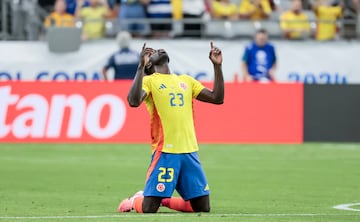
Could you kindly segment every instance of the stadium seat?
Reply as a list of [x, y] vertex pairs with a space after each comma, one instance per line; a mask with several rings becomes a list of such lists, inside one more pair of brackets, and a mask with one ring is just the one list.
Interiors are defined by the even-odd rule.
[[232, 28], [233, 28], [234, 35], [240, 37], [247, 37], [252, 38], [256, 32], [256, 30], [259, 28], [255, 26], [257, 24], [251, 21], [240, 21], [238, 22], [233, 22]]
[[226, 32], [225, 25], [224, 26], [225, 21], [216, 20], [212, 20], [205, 23], [205, 34], [206, 36], [217, 37], [226, 37], [224, 36]]
[[52, 52], [58, 53], [62, 53], [78, 51], [80, 47], [81, 43], [81, 36], [82, 30], [78, 28], [74, 27], [50, 27], [47, 29], [47, 33], [46, 37], [48, 44], [49, 50]]

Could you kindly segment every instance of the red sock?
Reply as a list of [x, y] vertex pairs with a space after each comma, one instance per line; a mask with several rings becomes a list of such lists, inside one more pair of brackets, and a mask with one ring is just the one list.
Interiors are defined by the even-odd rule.
[[174, 210], [184, 212], [194, 212], [191, 206], [190, 201], [186, 201], [180, 197], [173, 197], [169, 198], [164, 198], [161, 203], [163, 207], [164, 206]]
[[143, 213], [142, 206], [143, 201], [144, 197], [142, 196], [135, 198], [133, 204], [133, 206], [134, 210], [138, 213]]

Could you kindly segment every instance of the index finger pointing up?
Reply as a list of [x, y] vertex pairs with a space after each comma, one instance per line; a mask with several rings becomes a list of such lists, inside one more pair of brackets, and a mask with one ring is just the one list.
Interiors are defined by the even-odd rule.
[[214, 48], [212, 40], [210, 43], [211, 49], [213, 49]]

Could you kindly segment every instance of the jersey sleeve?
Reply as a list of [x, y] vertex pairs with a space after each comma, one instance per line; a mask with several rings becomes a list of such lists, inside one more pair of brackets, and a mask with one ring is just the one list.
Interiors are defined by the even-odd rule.
[[111, 67], [115, 66], [115, 60], [114, 56], [111, 56], [108, 60], [104, 67], [105, 69], [109, 69]]
[[342, 15], [342, 8], [340, 6], [336, 6], [336, 16], [339, 17]]
[[192, 88], [192, 94], [193, 98], [196, 98], [205, 87], [206, 86], [204, 86], [198, 81], [191, 77], [188, 78], [191, 80]]
[[286, 12], [282, 14], [280, 18], [280, 26], [283, 31], [289, 29], [289, 25], [288, 18], [287, 19], [288, 13]]
[[248, 45], [245, 49], [242, 57], [242, 61], [246, 63], [248, 63], [249, 55], [249, 49]]
[[239, 8], [239, 13], [242, 14], [247, 13], [251, 10], [249, 9], [251, 6], [249, 0], [243, 0], [245, 1], [241, 1]]
[[270, 4], [268, 0], [263, 1], [265, 0], [261, 1], [261, 5], [263, 9], [263, 10], [268, 16], [271, 12], [271, 8]]

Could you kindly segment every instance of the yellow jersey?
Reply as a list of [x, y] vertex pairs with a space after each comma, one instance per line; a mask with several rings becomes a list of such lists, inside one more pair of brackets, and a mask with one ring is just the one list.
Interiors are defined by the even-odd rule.
[[291, 11], [284, 12], [281, 16], [280, 21], [280, 25], [283, 30], [299, 30], [297, 31], [292, 31], [290, 32], [288, 37], [291, 39], [295, 39], [303, 37], [301, 31], [310, 31], [311, 25], [310, 27], [310, 23], [306, 14], [302, 13], [297, 14], [293, 12], [290, 10]]
[[[254, 11], [256, 12], [249, 18], [252, 20], [259, 20], [264, 19], [262, 14], [262, 10], [254, 5], [250, 0], [243, 0], [240, 5], [239, 12], [241, 14], [248, 13]], [[264, 12], [269, 15], [271, 12], [272, 11], [271, 8], [270, 4], [268, 0], [261, 0], [260, 4], [261, 4], [262, 7]]]
[[237, 7], [234, 3], [224, 4], [220, 2], [216, 1], [214, 1], [213, 4], [213, 10], [215, 15], [219, 17], [228, 16], [233, 16], [237, 14]]
[[93, 39], [97, 39], [103, 37], [105, 25], [104, 26], [105, 21], [104, 18], [107, 13], [107, 8], [103, 6], [99, 6], [94, 8], [92, 7], [86, 7], [82, 8], [80, 13], [84, 20], [83, 32], [87, 35], [88, 38]]
[[74, 17], [70, 14], [67, 13], [61, 14], [54, 12], [47, 16], [44, 23], [45, 27], [53, 26], [60, 27], [73, 27], [75, 26], [75, 22]]
[[150, 115], [150, 123], [152, 142], [152, 152], [159, 151], [167, 153], [189, 153], [198, 151], [198, 146], [195, 132], [193, 116], [193, 101], [205, 87], [199, 82], [193, 78], [187, 75], [166, 74], [154, 73], [154, 74], [143, 77], [142, 89], [146, 92], [147, 95], [144, 101]]
[[334, 39], [334, 38], [336, 34], [336, 20], [341, 16], [342, 12], [342, 8], [339, 6], [318, 6], [316, 10], [316, 15], [318, 20], [317, 25], [316, 39], [319, 40], [329, 40]]

